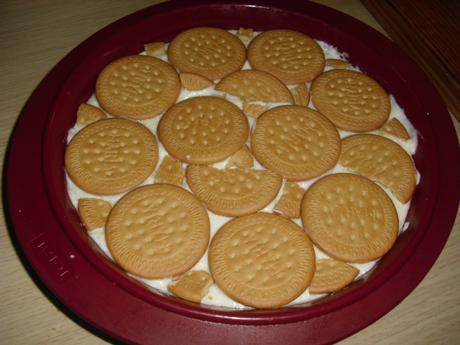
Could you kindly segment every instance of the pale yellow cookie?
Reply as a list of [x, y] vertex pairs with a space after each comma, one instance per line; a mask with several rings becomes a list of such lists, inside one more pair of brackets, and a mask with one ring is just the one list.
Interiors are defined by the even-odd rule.
[[342, 289], [351, 283], [359, 273], [359, 270], [352, 266], [346, 263], [331, 259], [322, 259], [316, 261], [316, 270], [309, 288], [309, 294], [316, 294], [331, 293]]
[[194, 164], [209, 164], [223, 160], [244, 146], [249, 133], [249, 125], [246, 117], [236, 105], [222, 98], [210, 96], [202, 96], [187, 99], [175, 105], [163, 115], [158, 127], [158, 136], [170, 155], [183, 162]]
[[300, 209], [302, 198], [304, 194], [305, 190], [301, 188], [298, 184], [291, 182], [285, 182], [283, 189], [283, 193], [280, 199], [276, 204], [274, 208], [274, 212], [280, 213], [286, 217], [291, 218], [300, 218]]
[[123, 196], [115, 205], [110, 213], [106, 224], [105, 233], [108, 247], [114, 259], [125, 271], [147, 279], [159, 279], [178, 276], [187, 271], [195, 265], [207, 249], [210, 235], [209, 220], [206, 210], [195, 196], [182, 188], [168, 184], [154, 184], [140, 187]]
[[233, 166], [241, 168], [252, 168], [253, 166], [253, 158], [249, 149], [246, 144], [245, 146], [230, 157], [227, 164], [227, 167], [231, 167]]
[[281, 102], [293, 103], [293, 99], [289, 90], [279, 79], [268, 73], [254, 70], [243, 70], [232, 73], [221, 80], [216, 86], [216, 90], [225, 92], [238, 97], [245, 101]]
[[337, 69], [346, 69], [352, 67], [352, 65], [348, 61], [340, 59], [326, 59], [326, 66], [328, 66]]
[[257, 308], [278, 308], [290, 302], [300, 295], [307, 288], [311, 281], [315, 270], [315, 256], [312, 244], [305, 232], [297, 224], [283, 217], [266, 213], [256, 213], [251, 215], [233, 219], [220, 228], [212, 240], [209, 250], [209, 264], [212, 275], [217, 285], [230, 297], [242, 304]]
[[406, 140], [410, 139], [410, 136], [408, 132], [398, 119], [394, 118], [393, 118], [381, 127], [381, 131], [392, 135], [404, 140]]
[[393, 203], [386, 193], [375, 183], [362, 176], [350, 174], [332, 174], [321, 178], [306, 191], [301, 204], [301, 215], [305, 230], [315, 244], [330, 256], [336, 259], [347, 262], [366, 262], [377, 259], [389, 251], [398, 236], [399, 226], [398, 217]]
[[179, 74], [180, 79], [183, 87], [188, 90], [193, 91], [205, 89], [214, 85], [214, 83], [210, 80], [200, 75], [192, 73], [188, 73], [184, 72]]
[[295, 84], [313, 80], [318, 75], [322, 72], [325, 65], [325, 59], [324, 54], [320, 46], [310, 37], [302, 33], [290, 30], [270, 30], [260, 34], [252, 40], [248, 48], [248, 59], [252, 67], [255, 69], [267, 72], [272, 74], [287, 84]]
[[110, 203], [106, 201], [101, 199], [91, 198], [80, 198], [78, 201], [78, 212], [87, 230], [91, 230], [102, 227], [104, 226], [108, 215], [112, 207]]
[[96, 84], [96, 95], [97, 99], [104, 110], [113, 115], [120, 116], [126, 116], [138, 119], [147, 119], [158, 115], [162, 113], [175, 103], [180, 91], [180, 80], [174, 68], [167, 63], [155, 57], [138, 55], [133, 55], [120, 58], [114, 61], [105, 67], [99, 75]]
[[153, 172], [158, 160], [158, 145], [155, 137], [146, 127], [139, 123], [124, 119], [114, 118], [97, 121], [85, 127], [73, 137], [66, 149], [65, 158], [65, 165], [68, 175], [76, 185], [87, 192], [98, 195], [113, 195], [131, 190], [149, 177]]
[[170, 63], [176, 67], [181, 72], [189, 72], [198, 74], [212, 80], [220, 79], [233, 72], [241, 69], [246, 59], [246, 48], [239, 38], [222, 29], [209, 27], [199, 27], [187, 30], [180, 33], [174, 38], [168, 47], [168, 56]]
[[390, 101], [389, 97], [385, 90], [374, 80], [363, 73], [349, 70], [339, 69], [334, 69], [323, 73], [314, 80], [311, 87], [311, 95], [313, 104], [317, 110], [327, 117], [338, 127], [348, 131], [361, 132], [370, 131], [378, 128], [387, 121], [391, 110]]
[[107, 116], [102, 110], [94, 106], [87, 104], [81, 104], [78, 109], [77, 112], [77, 124], [82, 125], [84, 126], [99, 120], [102, 119], [106, 118]]
[[261, 104], [245, 102], [243, 102], [243, 113], [248, 116], [250, 116], [254, 118], [257, 118], [268, 109], [267, 107]]
[[234, 169], [219, 169], [208, 166], [189, 165], [186, 172], [187, 182], [194, 194], [206, 205], [208, 209], [217, 214], [228, 216], [239, 216], [252, 213], [262, 209], [270, 203], [277, 195], [282, 183], [282, 178], [278, 174], [268, 171], [236, 168]]
[[252, 39], [253, 37], [253, 29], [240, 27], [236, 35], [237, 35], [238, 38], [247, 46]]
[[175, 185], [181, 186], [185, 176], [185, 172], [180, 162], [167, 155], [163, 159], [155, 175], [155, 183], [167, 183]]
[[168, 290], [176, 296], [182, 299], [190, 301], [197, 303], [200, 303], [202, 299], [206, 294], [209, 288], [213, 282], [211, 275], [205, 271], [189, 271], [177, 280], [168, 285]]
[[405, 203], [409, 201], [416, 187], [416, 171], [414, 163], [409, 154], [399, 145], [393, 141], [382, 136], [370, 134], [360, 134], [347, 137], [342, 140], [342, 152], [339, 161], [340, 164], [352, 171], [367, 177], [380, 183], [390, 189], [401, 202]]
[[144, 45], [145, 53], [146, 51], [147, 55], [157, 57], [161, 57], [165, 55], [166, 53], [165, 43], [163, 42], [151, 42], [153, 43], [148, 43]]
[[308, 106], [310, 98], [310, 95], [306, 86], [304, 83], [298, 85], [294, 88], [290, 89], [290, 91], [293, 97], [295, 106], [296, 105], [305, 106]]
[[340, 137], [335, 127], [326, 117], [311, 109], [300, 106], [278, 106], [267, 111], [257, 119], [256, 126], [251, 139], [251, 148], [256, 159], [265, 167], [280, 174], [287, 179], [296, 181], [309, 179], [321, 175], [336, 165], [340, 152]]

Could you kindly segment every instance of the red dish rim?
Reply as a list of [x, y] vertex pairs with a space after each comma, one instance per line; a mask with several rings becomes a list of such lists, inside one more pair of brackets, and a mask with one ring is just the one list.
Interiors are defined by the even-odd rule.
[[[286, 332], [292, 334], [288, 343], [303, 339], [316, 343], [334, 341], [361, 329], [387, 312], [403, 299], [420, 281], [435, 261], [448, 238], [456, 213], [459, 197], [459, 161], [451, 158], [459, 156], [457, 138], [448, 114], [439, 96], [419, 69], [390, 41], [377, 32], [354, 19], [331, 9], [311, 3], [284, 2], [280, 4], [263, 2], [215, 4], [197, 1], [184, 3], [173, 2], [150, 7], [113, 23], [84, 42], [63, 59], [48, 75], [30, 98], [21, 115], [11, 140], [6, 178], [9, 211], [17, 238], [29, 261], [47, 287], [68, 307], [85, 320], [114, 336], [132, 342], [149, 343], [148, 329], [159, 318], [185, 323], [184, 330], [205, 329], [208, 337], [196, 339], [204, 342], [214, 332], [232, 328], [235, 336], [261, 341], [266, 337], [268, 344], [278, 342]], [[422, 177], [409, 214], [411, 225], [371, 275], [342, 292], [307, 308], [286, 308], [275, 311], [232, 312], [203, 308], [152, 293], [134, 281], [128, 279], [113, 265], [108, 265], [101, 255], [94, 252], [65, 193], [62, 164], [66, 131], [71, 127], [77, 104], [89, 96], [85, 90], [94, 80], [97, 71], [113, 58], [139, 51], [146, 39], [138, 36], [137, 42], [129, 42], [135, 32], [166, 20], [173, 14], [179, 23], [172, 24], [155, 37], [166, 40], [182, 28], [199, 25], [216, 25], [220, 22], [222, 27], [248, 26], [257, 29], [275, 28], [281, 22], [290, 27], [327, 41], [350, 53], [350, 60], [375, 78], [394, 94], [419, 132], [419, 146], [415, 160]], [[134, 319], [120, 323], [120, 311], [112, 303], [124, 299], [123, 308], [148, 316], [147, 321]], [[164, 332], [174, 339], [174, 324], [169, 324]], [[253, 330], [256, 325], [265, 336], [254, 335]], [[235, 331], [234, 324], [247, 325]], [[102, 300], [108, 310], [100, 311]], [[357, 316], [356, 311], [362, 309], [365, 315]], [[105, 293], [93, 291], [96, 285]], [[156, 35], [146, 34], [151, 40]], [[292, 336], [301, 334], [295, 341]], [[124, 40], [130, 44], [120, 44]]]

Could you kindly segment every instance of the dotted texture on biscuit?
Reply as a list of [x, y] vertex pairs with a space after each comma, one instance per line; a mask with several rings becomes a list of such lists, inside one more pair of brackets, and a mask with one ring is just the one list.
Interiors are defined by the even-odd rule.
[[208, 245], [210, 233], [208, 215], [201, 203], [194, 195], [179, 187], [167, 184], [155, 184], [137, 188], [121, 198], [113, 208], [107, 221], [105, 233], [109, 250], [116, 261], [124, 270], [141, 277], [151, 279], [159, 279], [176, 276], [184, 273], [194, 266], [204, 253]]
[[352, 266], [346, 263], [331, 259], [323, 259], [316, 262], [316, 270], [311, 284], [309, 287], [309, 293], [314, 294], [331, 293], [339, 290], [345, 287], [351, 283], [359, 273], [359, 270]]
[[222, 79], [216, 86], [216, 90], [222, 91], [238, 97], [245, 101], [281, 102], [293, 103], [293, 99], [289, 90], [279, 79], [268, 73], [254, 70], [241, 70], [233, 73]]
[[369, 134], [361, 134], [347, 137], [342, 140], [342, 152], [339, 161], [340, 164], [354, 172], [360, 174], [380, 183], [391, 190], [403, 204], [409, 201], [416, 187], [416, 171], [414, 163], [412, 159], [406, 151], [399, 145], [391, 140], [381, 136]]
[[244, 146], [249, 133], [249, 126], [247, 118], [236, 105], [222, 98], [210, 96], [190, 98], [175, 105], [163, 116], [159, 123], [158, 132], [159, 138], [170, 155], [181, 161], [193, 164], [209, 164], [223, 160]]
[[255, 69], [271, 73], [285, 83], [290, 84], [299, 83], [313, 80], [318, 75], [323, 71], [325, 64], [325, 59], [323, 51], [317, 43], [310, 37], [302, 33], [290, 30], [273, 30], [263, 32], [252, 40], [248, 48], [248, 59], [252, 67]]
[[187, 169], [186, 175], [188, 184], [196, 196], [206, 204], [207, 208], [215, 213], [228, 216], [239, 216], [255, 212], [267, 206], [276, 196], [281, 186], [282, 180], [281, 176], [273, 172], [262, 170], [242, 169], [238, 168], [234, 169], [225, 169], [221, 170], [208, 166], [190, 165]]
[[233, 219], [220, 228], [212, 240], [209, 250], [209, 262], [211, 273], [217, 285], [229, 296], [240, 303], [257, 308], [278, 308], [290, 302], [300, 295], [307, 288], [311, 281], [315, 270], [315, 255], [311, 241], [302, 229], [293, 222], [280, 216], [266, 213], [257, 213], [250, 215]]
[[336, 165], [340, 152], [340, 139], [336, 128], [328, 119], [316, 111], [300, 106], [278, 106], [267, 111], [257, 119], [256, 127], [251, 139], [252, 152], [256, 158], [263, 166], [280, 174], [290, 180], [306, 180], [320, 175]]
[[220, 79], [233, 72], [241, 69], [246, 59], [246, 49], [240, 39], [224, 30], [216, 28], [206, 27], [200, 27], [184, 31], [179, 34], [173, 39], [168, 47], [168, 56], [169, 62], [177, 68], [181, 72], [189, 72], [198, 74], [212, 80]]
[[145, 119], [153, 117], [162, 113], [175, 103], [180, 91], [180, 80], [174, 68], [167, 63], [155, 57], [136, 55], [121, 58], [111, 63], [104, 68], [98, 77], [96, 84], [96, 96], [98, 101], [103, 108], [112, 115], [121, 116], [128, 116], [137, 119]]
[[302, 220], [305, 230], [315, 244], [330, 256], [339, 260], [347, 262], [367, 262], [378, 258], [385, 254], [393, 245], [398, 235], [399, 222], [395, 208], [390, 198], [378, 185], [364, 177], [351, 174], [333, 174], [324, 177], [315, 182], [306, 192], [302, 201], [301, 210]]
[[345, 130], [357, 132], [371, 131], [380, 127], [388, 119], [391, 109], [390, 100], [388, 95], [384, 89], [374, 80], [364, 74], [359, 72], [340, 69], [325, 72], [316, 78], [313, 82], [311, 88], [311, 95], [313, 104], [317, 110], [327, 117], [338, 127]]
[[86, 192], [98, 195], [112, 195], [128, 191], [141, 183], [153, 172], [158, 160], [158, 145], [155, 137], [146, 127], [139, 123], [124, 119], [117, 119], [112, 118], [98, 121], [91, 124], [84, 128], [75, 135], [67, 147], [65, 155], [65, 165], [67, 172], [74, 183]]

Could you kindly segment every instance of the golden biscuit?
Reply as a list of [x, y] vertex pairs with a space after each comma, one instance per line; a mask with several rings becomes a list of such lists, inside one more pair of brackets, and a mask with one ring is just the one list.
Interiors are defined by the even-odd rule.
[[397, 213], [391, 200], [385, 192], [375, 183], [362, 176], [350, 174], [333, 174], [321, 178], [306, 191], [301, 206], [301, 215], [305, 230], [315, 244], [330, 256], [339, 260], [347, 262], [367, 262], [378, 258], [385, 254], [393, 245], [398, 235], [399, 225]]
[[78, 200], [78, 212], [87, 230], [91, 230], [105, 226], [106, 219], [112, 207], [110, 203], [106, 201], [101, 199], [91, 198], [82, 198]]
[[206, 205], [208, 209], [217, 214], [228, 216], [239, 216], [252, 213], [262, 209], [270, 203], [277, 195], [282, 183], [282, 178], [278, 174], [268, 171], [262, 170], [242, 169], [238, 168], [234, 169], [226, 169], [220, 170], [209, 166], [189, 165], [186, 172], [187, 182], [194, 194]]
[[266, 213], [256, 213], [250, 215], [233, 219], [220, 228], [212, 240], [209, 250], [209, 264], [212, 275], [217, 285], [230, 297], [242, 304], [257, 308], [278, 308], [290, 302], [300, 295], [307, 288], [311, 281], [315, 270], [315, 255], [311, 241], [302, 229], [293, 222], [280, 216]]
[[336, 128], [326, 117], [311, 109], [300, 106], [278, 106], [267, 111], [257, 119], [256, 127], [251, 140], [252, 151], [257, 160], [265, 167], [278, 173], [289, 180], [297, 181], [309, 179], [321, 175], [336, 165], [340, 152], [340, 139]]
[[212, 80], [220, 79], [233, 72], [241, 69], [244, 64], [246, 57], [246, 49], [243, 43], [235, 36], [222, 29], [209, 27], [198, 27], [181, 32], [173, 39], [168, 48], [168, 56], [170, 63], [176, 67], [181, 72], [188, 72], [198, 74]]
[[351, 283], [359, 273], [359, 270], [352, 266], [346, 263], [331, 259], [324, 259], [316, 261], [316, 271], [310, 286], [309, 287], [309, 294], [319, 294], [335, 292], [345, 287]]
[[295, 84], [313, 80], [318, 75], [323, 71], [325, 64], [325, 59], [324, 54], [320, 46], [310, 37], [302, 33], [290, 30], [273, 30], [263, 32], [252, 40], [248, 48], [248, 59], [252, 67], [255, 69], [267, 72], [272, 74], [287, 84]]
[[246, 145], [245, 146], [230, 157], [227, 164], [227, 167], [230, 167], [235, 166], [241, 168], [252, 168], [253, 166], [253, 158], [249, 149]]
[[180, 80], [175, 70], [167, 63], [155, 57], [138, 55], [134, 55], [121, 58], [114, 61], [105, 67], [99, 75], [96, 84], [96, 97], [103, 109], [115, 116], [128, 116], [137, 119], [147, 119], [158, 115], [162, 113], [175, 103], [180, 91]]
[[340, 164], [354, 172], [360, 174], [380, 183], [391, 190], [391, 191], [403, 204], [410, 200], [416, 186], [416, 171], [414, 163], [412, 159], [406, 151], [399, 145], [393, 141], [382, 136], [370, 134], [351, 135], [342, 140], [342, 152], [339, 161]]
[[304, 83], [298, 85], [294, 88], [290, 90], [294, 100], [294, 104], [297, 105], [304, 106], [308, 106], [310, 98], [310, 95], [306, 86]]
[[340, 59], [326, 59], [326, 66], [327, 66], [338, 69], [346, 69], [353, 66], [348, 62], [348, 61]]
[[167, 155], [163, 159], [155, 175], [155, 183], [167, 183], [175, 185], [181, 186], [185, 176], [185, 173], [180, 162]]
[[210, 96], [201, 96], [187, 99], [175, 105], [163, 115], [158, 127], [158, 136], [170, 155], [181, 161], [193, 164], [209, 164], [223, 160], [241, 148], [246, 142], [249, 132], [249, 125], [246, 117], [236, 105], [222, 98]]
[[144, 48], [147, 54], [147, 55], [155, 57], [161, 57], [165, 55], [166, 53], [165, 43], [163, 42], [151, 42], [153, 43], [148, 43], [144, 45]]
[[341, 69], [335, 69], [323, 73], [314, 80], [311, 87], [311, 95], [313, 104], [317, 110], [327, 117], [338, 127], [348, 131], [361, 132], [370, 131], [379, 128], [388, 119], [391, 109], [389, 96], [383, 88], [375, 81], [364, 74], [359, 72]]
[[198, 199], [187, 191], [179, 187], [168, 184], [154, 184], [140, 187], [126, 194], [116, 203], [108, 217], [105, 231], [108, 248], [117, 263], [128, 272], [147, 279], [158, 279], [172, 277], [180, 275], [192, 268], [205, 252], [208, 245], [210, 233], [208, 214]]
[[288, 218], [299, 218], [302, 198], [304, 194], [305, 190], [295, 183], [291, 182], [285, 182], [283, 189], [283, 193], [281, 199], [277, 203], [274, 208], [274, 212], [280, 213]]
[[248, 116], [250, 116], [254, 118], [257, 118], [268, 109], [266, 106], [259, 104], [255, 103], [243, 102], [243, 113]]
[[188, 90], [193, 91], [200, 90], [213, 86], [214, 84], [211, 80], [207, 79], [207, 78], [197, 74], [184, 72], [179, 74], [180, 79], [183, 87]]
[[168, 286], [168, 290], [176, 296], [185, 300], [191, 301], [196, 303], [200, 303], [202, 299], [206, 294], [210, 286], [213, 282], [211, 275], [205, 271], [189, 271], [178, 280], [172, 283]]
[[225, 77], [216, 85], [216, 90], [225, 92], [238, 97], [245, 101], [281, 102], [293, 103], [293, 98], [288, 88], [278, 79], [269, 73], [253, 70], [241, 70], [233, 73]]
[[80, 105], [77, 111], [77, 124], [82, 125], [87, 125], [96, 121], [102, 119], [106, 118], [107, 116], [102, 110], [94, 106], [87, 104], [80, 104]]
[[85, 127], [74, 136], [67, 147], [65, 155], [65, 166], [68, 174], [76, 185], [87, 192], [98, 195], [112, 195], [128, 191], [143, 182], [153, 172], [158, 160], [158, 145], [155, 137], [146, 127], [139, 123], [124, 119], [114, 118], [97, 121]]
[[406, 129], [397, 118], [393, 118], [381, 127], [381, 131], [392, 135], [404, 140], [406, 140], [410, 139], [410, 136]]

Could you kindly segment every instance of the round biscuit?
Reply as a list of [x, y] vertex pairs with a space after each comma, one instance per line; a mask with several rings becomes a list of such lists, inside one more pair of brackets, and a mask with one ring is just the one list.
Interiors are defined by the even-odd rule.
[[223, 160], [243, 147], [247, 140], [249, 132], [249, 126], [247, 118], [237, 106], [223, 98], [211, 96], [201, 96], [187, 99], [173, 106], [162, 116], [158, 128], [158, 136], [170, 155], [183, 162], [194, 164], [209, 164]]
[[378, 128], [384, 124], [388, 118], [391, 110], [390, 100], [386, 91], [374, 80], [368, 76], [360, 72], [341, 69], [335, 69], [323, 73], [314, 80], [311, 87], [311, 95], [313, 104], [317, 110], [327, 117], [338, 127], [348, 131], [361, 132], [370, 131]]
[[99, 75], [96, 84], [96, 97], [101, 106], [109, 113], [116, 116], [126, 116], [137, 119], [147, 119], [158, 115], [162, 113], [175, 103], [179, 94], [181, 84], [178, 76], [173, 67], [160, 59], [150, 56], [134, 55], [120, 58], [114, 61], [105, 67]]
[[188, 184], [195, 195], [206, 205], [208, 209], [217, 214], [228, 216], [239, 216], [253, 213], [262, 209], [270, 203], [277, 195], [281, 187], [282, 179], [280, 175], [269, 171], [237, 168], [220, 170], [209, 166], [189, 165], [186, 174]]
[[98, 120], [84, 128], [75, 135], [67, 146], [65, 154], [65, 165], [68, 175], [77, 186], [87, 192], [98, 195], [111, 195], [125, 192], [137, 186], [151, 175], [158, 161], [158, 146], [155, 136], [142, 124], [129, 120], [117, 118]]
[[265, 167], [280, 174], [287, 179], [296, 181], [309, 179], [321, 175], [336, 165], [340, 152], [340, 139], [336, 128], [328, 119], [316, 111], [302, 106], [289, 105], [276, 107], [267, 111], [257, 119], [256, 126], [251, 138], [252, 151], [257, 160]]
[[221, 80], [216, 86], [216, 90], [222, 91], [238, 97], [245, 101], [281, 102], [293, 103], [293, 98], [288, 88], [276, 77], [266, 72], [254, 70], [243, 70], [232, 73]]
[[208, 258], [211, 273], [217, 285], [229, 296], [238, 302], [256, 308], [278, 308], [290, 302], [300, 295], [307, 288], [311, 281], [315, 270], [315, 256], [313, 246], [310, 240], [303, 230], [294, 222], [277, 215], [265, 213], [256, 213], [249, 215], [232, 219], [218, 230], [210, 245]]
[[248, 48], [248, 59], [252, 67], [255, 69], [267, 72], [272, 74], [287, 84], [303, 83], [312, 80], [323, 71], [325, 64], [325, 57], [322, 49], [312, 38], [300, 32], [289, 30], [270, 30], [262, 33], [253, 39]]
[[341, 173], [328, 175], [315, 182], [305, 193], [301, 206], [301, 215], [304, 228], [314, 243], [330, 256], [339, 260], [347, 262], [367, 262], [378, 258], [385, 254], [393, 245], [398, 235], [398, 217], [394, 206], [390, 198], [378, 185], [366, 178], [358, 175]]
[[342, 140], [342, 151], [339, 159], [339, 163], [353, 172], [357, 173], [377, 182], [390, 189], [393, 194], [404, 204], [409, 201], [416, 187], [416, 169], [413, 161], [409, 154], [397, 143], [382, 136], [370, 134], [358, 134], [347, 137]]
[[208, 215], [201, 203], [193, 194], [179, 187], [168, 184], [154, 184], [137, 188], [124, 196], [116, 203], [108, 217], [105, 231], [108, 247], [115, 260], [122, 268], [128, 272], [147, 279], [159, 279], [177, 276], [187, 271], [195, 265], [207, 249], [210, 235], [210, 228]]
[[246, 49], [243, 43], [237, 37], [222, 29], [210, 27], [199, 27], [180, 32], [169, 44], [167, 51], [169, 62], [177, 68], [181, 72], [188, 72], [198, 74], [212, 80], [220, 79], [233, 72], [241, 69], [246, 59]]

